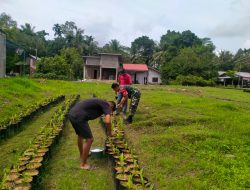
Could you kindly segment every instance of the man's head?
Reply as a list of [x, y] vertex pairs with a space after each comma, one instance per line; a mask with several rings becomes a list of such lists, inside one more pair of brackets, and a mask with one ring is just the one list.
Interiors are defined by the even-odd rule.
[[119, 92], [119, 84], [115, 83], [114, 82], [111, 86], [111, 87], [115, 92]]
[[109, 104], [112, 110], [113, 113], [116, 109], [116, 103], [113, 101], [108, 101]]

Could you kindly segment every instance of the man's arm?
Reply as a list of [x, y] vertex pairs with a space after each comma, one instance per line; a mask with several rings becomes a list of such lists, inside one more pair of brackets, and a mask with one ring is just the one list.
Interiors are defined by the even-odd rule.
[[105, 115], [105, 122], [107, 129], [107, 135], [110, 136], [112, 135], [111, 122], [111, 116], [112, 115], [109, 114]]
[[128, 98], [128, 94], [124, 95], [118, 106], [119, 107], [123, 107], [124, 104]]

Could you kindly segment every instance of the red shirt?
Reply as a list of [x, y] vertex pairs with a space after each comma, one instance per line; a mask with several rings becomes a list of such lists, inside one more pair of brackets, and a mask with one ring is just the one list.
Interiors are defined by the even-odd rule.
[[128, 95], [128, 93], [126, 89], [124, 88], [120, 88], [119, 91], [120, 92], [122, 93], [123, 97], [127, 95]]
[[131, 85], [132, 83], [131, 76], [129, 74], [125, 73], [120, 75], [119, 74], [118, 79], [119, 85]]

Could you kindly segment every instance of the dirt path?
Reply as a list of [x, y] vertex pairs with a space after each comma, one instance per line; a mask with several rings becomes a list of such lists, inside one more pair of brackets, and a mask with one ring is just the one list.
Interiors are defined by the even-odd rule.
[[[112, 190], [114, 189], [111, 166], [108, 165], [108, 158], [97, 159], [89, 158], [89, 163], [94, 165], [98, 167], [98, 169], [91, 171], [84, 171], [79, 169], [79, 154], [78, 149], [76, 145], [76, 135], [70, 123], [68, 122], [64, 129], [63, 136], [53, 152], [52, 158], [49, 160], [48, 164], [45, 169], [41, 182], [39, 189], [44, 190], [56, 189], [65, 190], [71, 189], [78, 190]], [[91, 129], [95, 140], [92, 148], [96, 146], [103, 147], [105, 138], [104, 133], [97, 119], [96, 121], [90, 122]]]
[[56, 105], [49, 108], [45, 111], [38, 114], [32, 119], [23, 125], [23, 130], [14, 136], [6, 140], [0, 142], [0, 178], [1, 180], [5, 168], [10, 168], [11, 164], [16, 162], [18, 158], [18, 155], [24, 151], [29, 145], [29, 144], [39, 132], [40, 127], [44, 126], [49, 120], [52, 116], [56, 109], [59, 104]]

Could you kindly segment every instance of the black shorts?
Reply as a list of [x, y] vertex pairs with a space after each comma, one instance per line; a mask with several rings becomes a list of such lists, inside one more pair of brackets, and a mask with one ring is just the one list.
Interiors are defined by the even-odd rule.
[[81, 138], [88, 139], [93, 138], [93, 137], [90, 127], [89, 128], [88, 120], [86, 120], [82, 118], [77, 118], [70, 115], [69, 114], [69, 119], [77, 135], [83, 137]]

